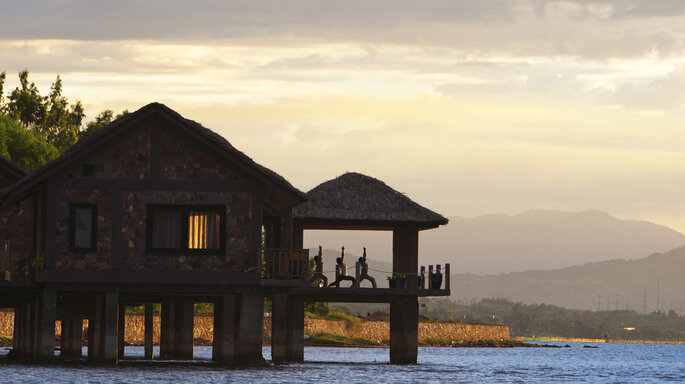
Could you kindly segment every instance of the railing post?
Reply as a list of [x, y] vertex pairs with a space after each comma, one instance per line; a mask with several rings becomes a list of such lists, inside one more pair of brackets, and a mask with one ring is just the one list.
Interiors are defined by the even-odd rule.
[[450, 265], [451, 264], [447, 263], [445, 265], [445, 288], [446, 290], [450, 290]]
[[337, 287], [339, 287], [339, 283], [340, 269], [340, 265], [336, 264], [335, 273], [335, 281], [338, 281], [338, 283]]
[[355, 282], [353, 286], [356, 287], [360, 287], [360, 270], [361, 266], [359, 262], [357, 261], [355, 264]]
[[425, 290], [425, 266], [421, 266], [420, 269], [420, 286], [419, 288], [423, 290], [424, 288]]
[[432, 279], [433, 271], [433, 265], [429, 265], [428, 283], [428, 289], [433, 289]]
[[303, 249], [302, 252], [302, 273], [301, 278], [302, 280], [306, 280], [308, 276], [309, 268], [309, 249]]

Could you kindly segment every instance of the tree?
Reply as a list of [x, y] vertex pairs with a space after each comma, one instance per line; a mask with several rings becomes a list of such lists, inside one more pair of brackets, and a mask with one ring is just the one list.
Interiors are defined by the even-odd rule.
[[79, 132], [79, 138], [85, 137], [97, 131], [106, 125], [117, 119], [130, 113], [127, 109], [124, 110], [119, 114], [115, 116], [113, 110], [107, 109], [98, 114], [95, 119], [87, 124], [85, 129]]
[[58, 74], [47, 96], [42, 96], [34, 83], [29, 81], [29, 72], [26, 68], [18, 74], [20, 84], [5, 99], [4, 91], [6, 72], [0, 73], [0, 154], [29, 171], [54, 158], [65, 151], [80, 139], [98, 130], [115, 119], [128, 114], [128, 109], [115, 116], [111, 110], [104, 110], [82, 129], [85, 112], [82, 104], [79, 100], [72, 104], [62, 94], [63, 82]]
[[6, 113], [22, 124], [25, 128], [33, 130], [35, 126], [45, 119], [46, 109], [44, 98], [40, 96], [37, 88], [34, 83], [29, 83], [28, 76], [28, 70], [25, 70], [19, 73], [19, 77], [21, 88], [15, 88], [9, 96], [7, 105], [5, 107]]
[[34, 169], [52, 160], [58, 156], [58, 151], [50, 144], [41, 139], [36, 137], [29, 131], [25, 129], [16, 121], [8, 116], [0, 114], [0, 155], [17, 165], [29, 171]]
[[6, 79], [6, 72], [2, 72], [1, 74], [0, 72], [0, 113], [3, 113], [2, 108], [4, 104], [3, 96], [5, 79]]
[[70, 106], [66, 97], [62, 96], [62, 81], [59, 74], [51, 87], [51, 91], [47, 97], [42, 97], [34, 83], [28, 81], [29, 73], [26, 69], [19, 73], [20, 87], [15, 88], [10, 95], [5, 107], [6, 113], [21, 123], [26, 129], [30, 130], [38, 137], [52, 144], [61, 154], [78, 140], [81, 126], [85, 113], [80, 100]]

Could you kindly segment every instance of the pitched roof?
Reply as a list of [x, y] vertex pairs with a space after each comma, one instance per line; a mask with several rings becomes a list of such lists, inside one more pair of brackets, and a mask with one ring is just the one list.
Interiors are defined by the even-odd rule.
[[404, 223], [411, 223], [416, 224], [422, 229], [434, 228], [448, 223], [448, 219], [439, 214], [428, 209], [411, 200], [405, 195], [395, 190], [379, 180], [359, 173], [350, 172], [331, 180], [325, 182], [310, 190], [307, 194], [309, 201], [301, 204], [294, 209], [293, 217], [306, 227], [353, 227], [357, 228], [372, 227], [379, 227], [390, 228], [393, 224]]
[[20, 167], [16, 165], [4, 157], [0, 155], [0, 175], [6, 179], [13, 182], [18, 180], [27, 175], [27, 171]]
[[33, 187], [58, 170], [69, 165], [74, 160], [93, 148], [97, 144], [108, 141], [136, 123], [154, 114], [158, 114], [164, 117], [176, 126], [211, 146], [250, 173], [265, 182], [288, 193], [298, 202], [306, 200], [306, 195], [292, 185], [284, 178], [275, 172], [254, 162], [251, 158], [231, 145], [225, 138], [196, 122], [185, 118], [166, 106], [160, 103], [153, 102], [108, 124], [92, 134], [80, 140], [56, 159], [38, 168], [4, 191], [2, 197], [17, 195]]

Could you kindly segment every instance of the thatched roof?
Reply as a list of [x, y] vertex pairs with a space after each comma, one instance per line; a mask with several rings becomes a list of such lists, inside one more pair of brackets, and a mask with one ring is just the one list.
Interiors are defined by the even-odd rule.
[[294, 210], [293, 215], [294, 219], [306, 228], [367, 228], [388, 229], [397, 224], [406, 223], [416, 224], [420, 229], [434, 228], [448, 223], [448, 219], [416, 203], [403, 194], [395, 190], [379, 180], [359, 173], [346, 173], [340, 177], [324, 182], [307, 193], [308, 201], [297, 206]]
[[176, 127], [202, 142], [231, 163], [265, 183], [290, 195], [297, 203], [306, 200], [306, 195], [292, 185], [284, 178], [273, 171], [256, 163], [249, 157], [231, 145], [225, 138], [196, 122], [185, 118], [168, 107], [160, 103], [153, 102], [132, 113], [126, 115], [103, 127], [94, 133], [80, 140], [72, 146], [58, 158], [40, 167], [21, 179], [16, 183], [2, 192], [1, 200], [19, 196], [43, 181], [51, 175], [79, 160], [91, 153], [100, 150], [115, 138], [125, 133], [129, 128], [137, 126], [138, 123], [151, 116], [158, 115], [164, 118]]

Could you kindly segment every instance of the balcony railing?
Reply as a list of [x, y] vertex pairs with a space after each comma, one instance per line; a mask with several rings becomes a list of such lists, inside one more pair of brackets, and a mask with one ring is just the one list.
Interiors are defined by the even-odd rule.
[[263, 263], [263, 279], [298, 280], [306, 280], [309, 270], [309, 249], [292, 250], [284, 249], [264, 249], [262, 261]]
[[11, 281], [11, 258], [9, 250], [9, 244], [5, 243], [0, 250], [0, 281]]
[[446, 262], [444, 272], [441, 269], [441, 265], [437, 263], [435, 270], [433, 269], [433, 265], [429, 265], [428, 273], [426, 275], [425, 266], [421, 266], [419, 275], [418, 276], [419, 289], [432, 289], [430, 290], [439, 289], [450, 290], [450, 264]]

